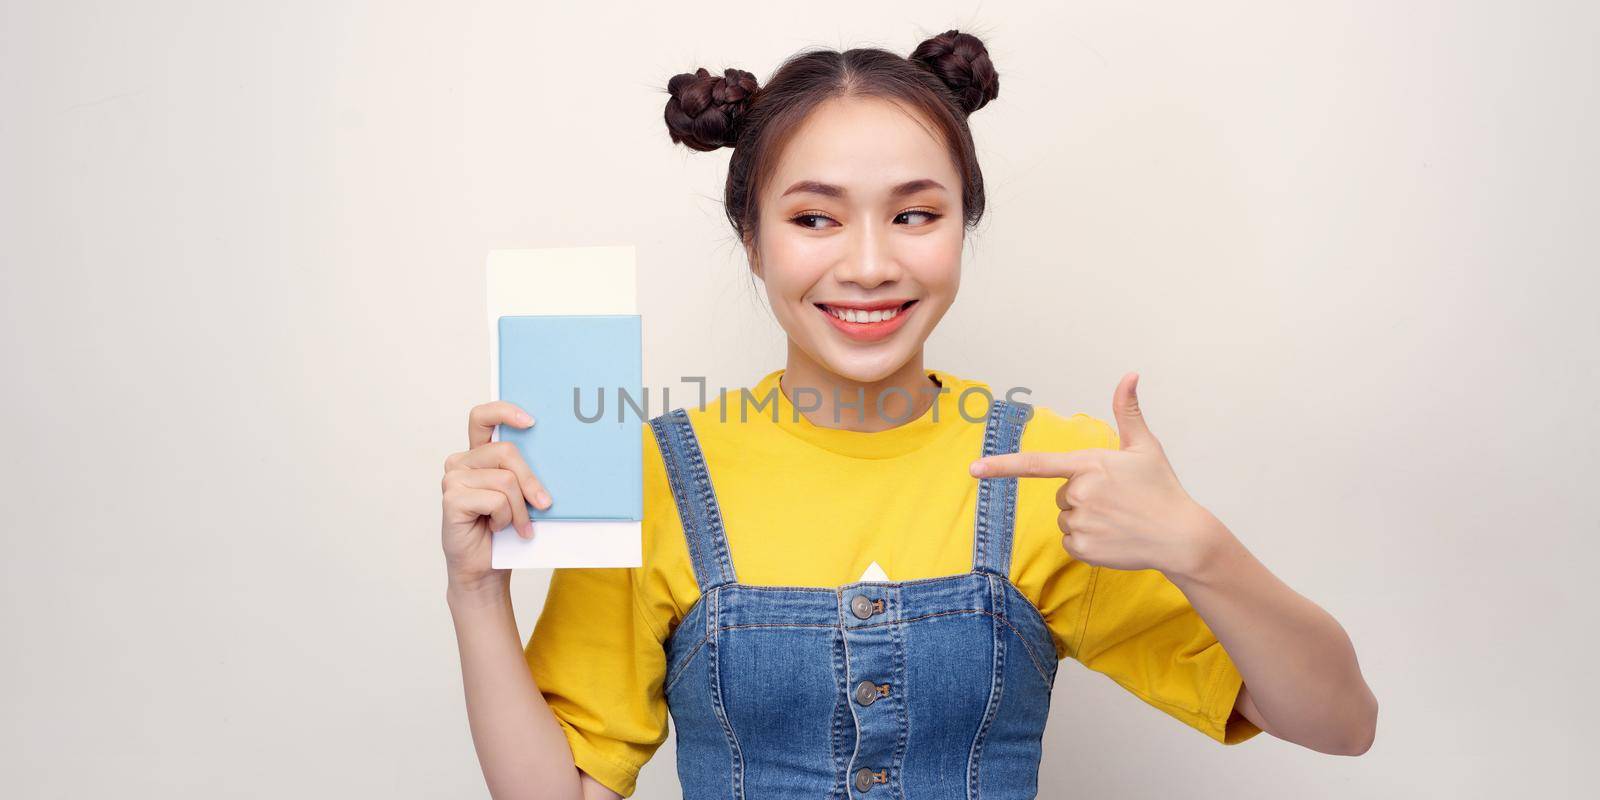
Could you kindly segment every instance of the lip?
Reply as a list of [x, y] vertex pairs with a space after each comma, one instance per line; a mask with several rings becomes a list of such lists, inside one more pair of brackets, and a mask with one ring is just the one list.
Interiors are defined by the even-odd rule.
[[846, 308], [862, 310], [879, 310], [889, 308], [895, 308], [910, 302], [910, 306], [901, 311], [893, 319], [886, 321], [862, 323], [850, 322], [839, 319], [819, 304], [813, 306], [834, 328], [853, 340], [865, 342], [877, 341], [889, 336], [905, 324], [907, 317], [916, 311], [918, 301], [885, 301], [868, 304], [825, 304], [838, 308]]

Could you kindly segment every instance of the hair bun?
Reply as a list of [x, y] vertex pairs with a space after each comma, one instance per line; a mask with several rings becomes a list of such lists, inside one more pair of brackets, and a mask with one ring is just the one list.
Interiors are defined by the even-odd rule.
[[999, 78], [983, 42], [975, 36], [953, 29], [926, 40], [915, 49], [909, 58], [930, 70], [952, 91], [965, 113], [971, 114], [998, 96]]
[[671, 140], [699, 151], [709, 151], [736, 144], [741, 124], [752, 98], [759, 89], [755, 76], [747, 71], [729, 68], [719, 77], [714, 77], [704, 68], [698, 68], [695, 73], [678, 74], [669, 80], [668, 91], [671, 96], [667, 101], [664, 116]]

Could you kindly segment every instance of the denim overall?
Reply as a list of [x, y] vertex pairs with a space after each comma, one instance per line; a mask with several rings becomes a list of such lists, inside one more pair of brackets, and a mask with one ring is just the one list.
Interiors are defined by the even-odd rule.
[[[713, 486], [689, 418], [680, 408], [651, 419], [686, 535], [701, 596], [667, 641], [666, 695], [677, 734], [677, 763], [684, 797], [694, 800], [713, 798], [853, 798], [930, 800], [1034, 798], [1043, 737], [1057, 663], [1051, 637], [1038, 610], [1009, 580], [1017, 478], [979, 479], [971, 572], [912, 581], [863, 581], [832, 588], [745, 585], [737, 582]], [[1029, 404], [993, 400], [985, 424], [982, 455], [1016, 452], [1030, 410]]]

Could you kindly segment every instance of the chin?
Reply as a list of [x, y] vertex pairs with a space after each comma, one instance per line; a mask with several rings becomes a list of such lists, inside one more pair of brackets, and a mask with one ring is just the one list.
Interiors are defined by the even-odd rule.
[[902, 345], [852, 352], [842, 352], [835, 347], [824, 348], [819, 363], [832, 372], [844, 378], [861, 383], [873, 383], [888, 377], [903, 367], [914, 356], [915, 350]]

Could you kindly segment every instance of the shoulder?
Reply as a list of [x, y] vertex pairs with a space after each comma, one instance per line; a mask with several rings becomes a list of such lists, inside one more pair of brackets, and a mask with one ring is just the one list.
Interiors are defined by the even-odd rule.
[[697, 398], [691, 390], [688, 402], [675, 405], [646, 420], [644, 425], [646, 436], [652, 436], [654, 426], [666, 428], [687, 422], [698, 440], [717, 434], [723, 429], [730, 428], [730, 414], [736, 419], [742, 407], [746, 416], [765, 410], [769, 412], [775, 402], [774, 387], [766, 396], [751, 394], [761, 387], [724, 388]]
[[1021, 450], [1052, 451], [1065, 451], [1088, 448], [1117, 449], [1117, 436], [1114, 427], [1106, 421], [1083, 412], [1065, 415], [1043, 406], [1033, 406], [1032, 413], [1024, 427], [1020, 445]]
[[1020, 449], [1059, 451], [1087, 448], [1115, 447], [1115, 429], [1107, 422], [1084, 412], [1062, 413], [1031, 401], [1025, 391], [1019, 394], [1016, 389], [1004, 390], [989, 382], [959, 375], [943, 370], [930, 370], [940, 381], [945, 391], [955, 396], [961, 414], [971, 419], [988, 411], [987, 401], [1000, 400], [1029, 408], [1020, 445]]

